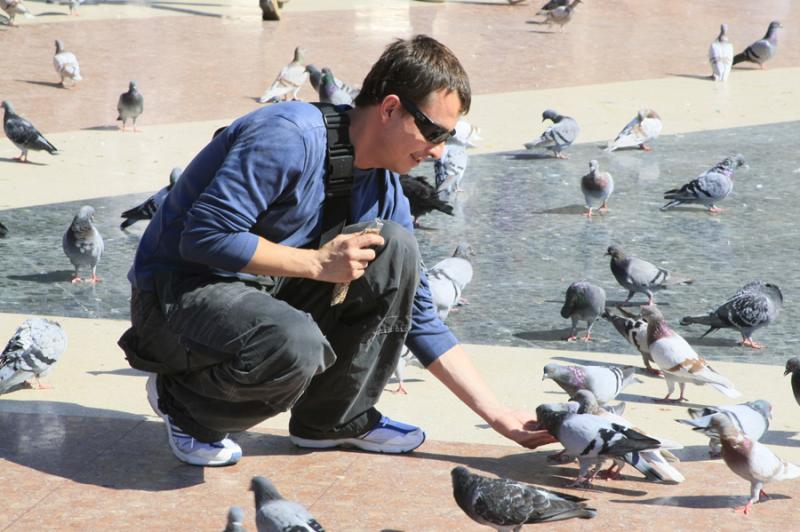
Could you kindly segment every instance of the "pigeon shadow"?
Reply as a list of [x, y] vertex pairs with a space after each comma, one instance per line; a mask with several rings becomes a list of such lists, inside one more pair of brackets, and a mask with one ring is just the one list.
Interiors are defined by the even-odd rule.
[[534, 214], [555, 214], [574, 215], [578, 215], [582, 214], [586, 212], [586, 208], [583, 206], [578, 204], [575, 204], [543, 210], [531, 212]]
[[[617, 503], [644, 505], [665, 506], [687, 508], [695, 508], [716, 509], [733, 508], [742, 504], [745, 500], [739, 496], [711, 495], [691, 495], [689, 496], [657, 497], [656, 498], [632, 500], [628, 499], [614, 500], [612, 499], [608, 502]], [[770, 495], [770, 499], [779, 500], [792, 498], [790, 496], [780, 495]]]
[[790, 447], [800, 447], [800, 439], [793, 439], [800, 433], [793, 431], [768, 430], [766, 434], [764, 434], [760, 440], [761, 443]]
[[527, 32], [531, 33], [540, 34], [545, 34], [550, 35], [548, 34], [553, 34], [560, 33], [555, 31], [549, 30], [551, 31], [534, 30], [530, 30]]
[[530, 341], [544, 341], [548, 342], [563, 341], [568, 337], [572, 329], [568, 327], [564, 328], [513, 333], [514, 337]]
[[15, 158], [0, 157], [0, 162], [4, 162], [22, 164], [28, 164], [36, 166], [47, 166], [47, 164], [28, 160], [29, 161], [23, 162], [22, 162]]
[[662, 210], [661, 212], [666, 212], [670, 211], [681, 212], [702, 213], [706, 213], [710, 214], [707, 209], [703, 207], [693, 206], [675, 206], [677, 207], [672, 207], [666, 210]]
[[562, 356], [551, 357], [552, 360], [556, 360], [578, 365], [591, 366], [614, 367], [622, 369], [632, 365], [630, 364], [624, 364], [608, 362], [598, 363], [597, 361], [591, 360], [581, 359], [576, 357]]
[[19, 79], [15, 81], [17, 81], [26, 83], [36, 85], [44, 86], [54, 88], [59, 88], [59, 89], [63, 88], [60, 82], [53, 82], [34, 80], [19, 80]]
[[81, 130], [88, 131], [105, 131], [120, 130], [121, 128], [117, 124], [113, 125], [103, 125], [81, 128]]
[[554, 159], [558, 159], [551, 154], [543, 153], [537, 153], [521, 152], [507, 155], [505, 156], [513, 160], [531, 160]]
[[53, 283], [68, 282], [72, 280], [73, 270], [57, 270], [53, 271], [34, 274], [14, 275], [8, 275], [7, 278], [11, 280], [35, 282], [40, 283]]
[[654, 397], [625, 393], [621, 393], [616, 398], [617, 401], [631, 402], [645, 404], [653, 404], [659, 406], [673, 406], [679, 409], [690, 408], [704, 408], [710, 405], [704, 404], [692, 403], [687, 401], [679, 402], [661, 403], [659, 400], [663, 397]]
[[152, 3], [148, 6], [153, 9], [169, 11], [198, 16], [214, 18], [223, 18], [223, 14], [211, 13], [190, 9], [182, 8], [172, 6], [160, 5]]
[[667, 73], [667, 75], [674, 77], [679, 77], [683, 78], [703, 80], [707, 81], [711, 81], [712, 77], [709, 75], [684, 74], [682, 73]]
[[471, 5], [499, 7], [500, 6], [505, 7], [510, 7], [506, 4], [501, 4], [494, 2], [467, 1], [461, 0], [447, 0], [447, 4], [463, 4], [473, 6]]
[[[682, 463], [691, 462], [712, 462], [718, 459], [710, 457], [708, 445], [693, 445], [691, 446], [685, 446], [681, 449], [670, 450], [670, 452], [676, 456]], [[684, 425], [687, 429], [691, 430], [691, 427]]]
[[[624, 300], [606, 299], [606, 307], [613, 307], [620, 308], [633, 307], [639, 309], [647, 304], [647, 301], [632, 301], [624, 302]], [[669, 307], [671, 303], [665, 302], [657, 302], [658, 307]]]
[[86, 373], [96, 376], [103, 375], [131, 376], [134, 377], [144, 377], [148, 375], [148, 373], [132, 368], [118, 368], [118, 369], [107, 371], [101, 371], [97, 370], [93, 371], [87, 371]]

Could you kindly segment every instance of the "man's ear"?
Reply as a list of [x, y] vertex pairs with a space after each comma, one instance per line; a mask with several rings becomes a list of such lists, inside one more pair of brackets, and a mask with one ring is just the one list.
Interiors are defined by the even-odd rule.
[[379, 110], [382, 122], [388, 121], [391, 117], [393, 112], [397, 111], [401, 106], [398, 96], [393, 94], [389, 94], [382, 100], [379, 106]]

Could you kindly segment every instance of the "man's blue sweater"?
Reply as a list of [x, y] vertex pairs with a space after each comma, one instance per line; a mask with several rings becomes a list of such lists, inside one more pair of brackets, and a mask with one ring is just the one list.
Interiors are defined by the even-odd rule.
[[[224, 276], [234, 275], [247, 265], [255, 252], [259, 236], [276, 243], [299, 248], [310, 248], [317, 244], [321, 231], [327, 137], [322, 115], [314, 105], [297, 102], [263, 107], [240, 118], [213, 140], [190, 162], [143, 234], [128, 280], [139, 290], [152, 291], [154, 272], [175, 271], [190, 274], [212, 273]], [[398, 175], [383, 169], [355, 170], [350, 219], [357, 222], [379, 218], [396, 221], [412, 232], [412, 221], [408, 201], [403, 194]], [[436, 314], [426, 276], [421, 272], [412, 312], [412, 325], [406, 343], [411, 350], [426, 366], [458, 342]]]

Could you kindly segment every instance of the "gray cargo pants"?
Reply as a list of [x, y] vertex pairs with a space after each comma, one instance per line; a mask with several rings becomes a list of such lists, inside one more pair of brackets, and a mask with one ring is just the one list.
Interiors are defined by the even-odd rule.
[[[132, 368], [158, 373], [159, 406], [184, 431], [203, 442], [219, 441], [227, 433], [245, 430], [268, 418], [291, 408], [290, 433], [300, 437], [318, 439], [355, 437], [367, 431], [381, 418], [374, 406], [394, 369], [410, 325], [413, 300], [419, 280], [420, 257], [415, 238], [399, 224], [387, 221], [380, 232], [385, 240], [362, 278], [352, 282], [345, 302], [331, 308], [330, 303], [333, 284], [298, 278], [281, 278], [271, 293], [259, 284], [208, 275], [189, 276], [166, 272], [155, 277], [155, 292], [133, 290], [131, 301], [131, 327], [119, 341]], [[345, 232], [358, 232], [365, 224], [346, 227]]]

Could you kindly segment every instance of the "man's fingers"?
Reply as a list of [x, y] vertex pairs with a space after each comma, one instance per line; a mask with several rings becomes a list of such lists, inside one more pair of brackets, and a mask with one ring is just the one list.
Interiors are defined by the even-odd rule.
[[379, 234], [369, 233], [364, 234], [358, 234], [347, 241], [351, 244], [359, 248], [368, 248], [374, 246], [381, 246], [385, 243], [383, 237]]

